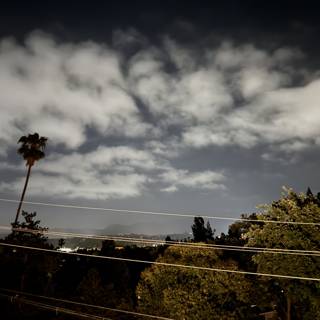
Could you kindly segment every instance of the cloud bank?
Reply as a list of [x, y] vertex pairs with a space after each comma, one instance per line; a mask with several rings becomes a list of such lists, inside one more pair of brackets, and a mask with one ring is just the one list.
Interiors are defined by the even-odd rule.
[[273, 50], [258, 48], [249, 43], [237, 46], [231, 42], [224, 42], [217, 46], [209, 43], [201, 49], [184, 46], [167, 36], [163, 36], [161, 44], [153, 45], [142, 35], [132, 30], [127, 32], [119, 31], [115, 32], [113, 43], [63, 43], [46, 34], [35, 32], [28, 36], [22, 44], [8, 38], [0, 41], [0, 110], [0, 142], [1, 170], [14, 169], [21, 173], [15, 179], [0, 183], [1, 192], [16, 192], [20, 190], [23, 177], [21, 167], [10, 164], [10, 154], [19, 136], [36, 131], [49, 138], [51, 152], [46, 159], [40, 162], [33, 176], [29, 193], [60, 197], [98, 199], [137, 197], [147, 190], [157, 190], [170, 193], [185, 188], [211, 191], [227, 189], [227, 168], [193, 170], [183, 165], [183, 156], [187, 152], [196, 154], [200, 149], [211, 148], [237, 147], [248, 149], [264, 146], [268, 149], [262, 156], [263, 161], [271, 161], [275, 153], [296, 153], [320, 144], [320, 110], [318, 104], [320, 92], [320, 80], [316, 73], [300, 66], [306, 57], [296, 48], [277, 48]]

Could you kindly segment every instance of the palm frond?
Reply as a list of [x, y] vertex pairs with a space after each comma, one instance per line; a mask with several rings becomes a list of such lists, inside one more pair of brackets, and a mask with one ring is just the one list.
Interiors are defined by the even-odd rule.
[[20, 137], [18, 143], [22, 143], [21, 147], [17, 150], [19, 154], [21, 154], [26, 161], [27, 159], [27, 164], [32, 164], [36, 161], [45, 157], [45, 153], [43, 152], [45, 148], [48, 138], [46, 137], [40, 137], [38, 133], [33, 133], [35, 134], [28, 134], [28, 136], [24, 136]]
[[26, 143], [28, 139], [26, 136], [21, 136], [19, 140], [18, 139], [18, 143]]

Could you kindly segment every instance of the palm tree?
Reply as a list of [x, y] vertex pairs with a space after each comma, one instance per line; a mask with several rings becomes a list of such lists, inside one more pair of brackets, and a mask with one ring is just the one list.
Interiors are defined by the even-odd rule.
[[31, 169], [35, 162], [45, 157], [44, 148], [45, 150], [46, 143], [48, 139], [45, 137], [39, 137], [39, 133], [34, 133], [27, 136], [23, 136], [19, 139], [18, 143], [22, 144], [18, 150], [18, 153], [21, 154], [26, 161], [26, 166], [28, 167], [27, 174], [24, 186], [19, 204], [14, 223], [14, 227], [18, 222], [18, 220], [21, 208], [24, 198], [29, 179], [31, 171]]

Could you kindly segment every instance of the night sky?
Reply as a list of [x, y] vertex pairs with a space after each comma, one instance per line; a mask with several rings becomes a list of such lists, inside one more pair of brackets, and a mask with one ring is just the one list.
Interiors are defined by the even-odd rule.
[[[18, 199], [22, 190], [26, 169], [21, 157], [16, 153], [17, 141], [21, 135], [37, 132], [49, 138], [45, 158], [34, 165], [25, 200], [110, 208], [194, 213], [234, 217], [256, 211], [256, 206], [279, 198], [284, 185], [300, 192], [310, 187], [315, 192], [320, 191], [318, 162], [320, 158], [320, 21], [316, 1], [42, 1], [11, 1], [0, 4], [0, 198]], [[192, 219], [141, 216], [133, 214], [97, 213], [86, 210], [74, 210], [25, 205], [23, 209], [36, 211], [44, 224], [52, 228], [100, 229], [117, 224], [130, 226], [133, 232], [158, 233], [189, 232]], [[1, 224], [7, 224], [14, 219], [16, 204], [1, 203]], [[220, 231], [228, 224], [211, 224]]]

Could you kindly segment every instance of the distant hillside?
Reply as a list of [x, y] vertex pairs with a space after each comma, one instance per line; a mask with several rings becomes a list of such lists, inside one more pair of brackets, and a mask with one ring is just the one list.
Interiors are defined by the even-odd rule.
[[[140, 238], [158, 240], [164, 240], [168, 235], [173, 240], [183, 240], [187, 238], [192, 237], [189, 233], [165, 233], [165, 232], [157, 234], [143, 233], [143, 225], [140, 224], [130, 225], [113, 224], [103, 229], [92, 229], [88, 230], [76, 229], [69, 228], [63, 229], [51, 229], [51, 231], [55, 231], [65, 233], [83, 234], [90, 235], [121, 236], [129, 238]], [[72, 248], [81, 247], [86, 248], [90, 248], [94, 247], [99, 248], [101, 247], [102, 240], [81, 238], [82, 237], [73, 237], [71, 238], [65, 237], [65, 246]], [[54, 246], [58, 246], [58, 238], [62, 237], [55, 237], [49, 236], [51, 242]], [[119, 242], [119, 245], [124, 245], [135, 244], [129, 242]]]
[[[100, 234], [116, 235], [129, 234], [133, 234], [156, 235], [165, 235], [178, 233], [175, 227], [172, 227], [166, 223], [138, 223], [136, 224], [129, 225], [117, 224], [113, 224], [108, 226], [102, 230]], [[180, 232], [183, 233], [185, 232]]]
[[[153, 229], [163, 231], [160, 233], [150, 234], [150, 228], [147, 228], [147, 224], [121, 225], [123, 224], [114, 224], [110, 225], [103, 229], [89, 229], [67, 228], [53, 228], [48, 230], [54, 232], [92, 235], [121, 236], [133, 238], [141, 238], [157, 240], [164, 240], [168, 236], [170, 236], [172, 240], [182, 240], [193, 236], [187, 233], [175, 233], [165, 232], [165, 228], [160, 225], [153, 226]], [[89, 248], [94, 248], [92, 247], [100, 248], [101, 246], [102, 240], [92, 239], [77, 237], [67, 238], [69, 237], [56, 236], [48, 235], [49, 241], [51, 243], [56, 247], [58, 246], [58, 242], [60, 238], [64, 238], [66, 247], [74, 248], [78, 247]], [[0, 239], [4, 238], [10, 233], [3, 231], [0, 235]], [[118, 245], [130, 244], [130, 242], [122, 242]], [[144, 233], [144, 230], [148, 230], [148, 233]]]

